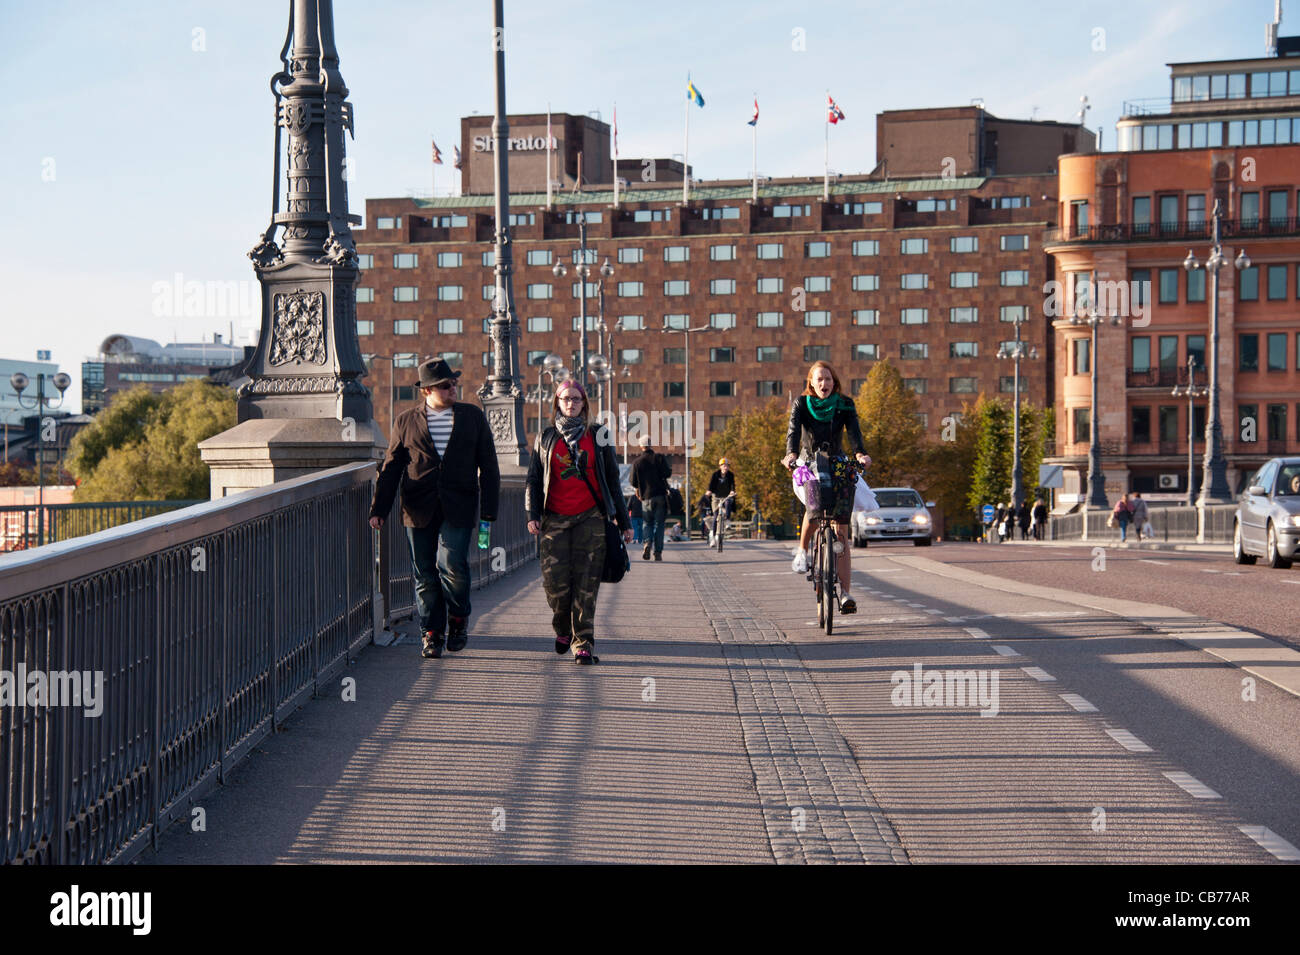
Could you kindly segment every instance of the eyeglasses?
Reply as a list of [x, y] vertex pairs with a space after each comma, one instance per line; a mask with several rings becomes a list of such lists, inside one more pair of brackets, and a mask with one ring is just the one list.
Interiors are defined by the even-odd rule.
[[580, 403], [585, 399], [580, 395], [563, 395], [558, 397], [558, 401], [562, 403], [575, 402]]
[[456, 382], [446, 382], [448, 383], [435, 384], [431, 387], [437, 390], [454, 390], [456, 386]]

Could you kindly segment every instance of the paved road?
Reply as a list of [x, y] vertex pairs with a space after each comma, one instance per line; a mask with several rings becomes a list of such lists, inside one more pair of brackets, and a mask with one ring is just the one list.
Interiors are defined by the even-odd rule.
[[[788, 550], [775, 542], [737, 542], [719, 556], [697, 543], [669, 546], [663, 564], [636, 562], [628, 580], [601, 593], [598, 636], [601, 665], [583, 669], [552, 653], [547, 612], [534, 568], [478, 592], [469, 651], [423, 662], [414, 639], [367, 650], [348, 674], [357, 680], [356, 703], [332, 696], [313, 701], [205, 802], [207, 831], [172, 828], [149, 863], [462, 861], [703, 862], [1272, 862], [1300, 855], [1300, 746], [1295, 737], [1300, 697], [1260, 677], [1251, 701], [1242, 700], [1244, 670], [1165, 632], [1215, 632], [1211, 621], [1115, 601], [1122, 614], [1060, 589], [1011, 582], [956, 560], [960, 546], [855, 551], [856, 617], [842, 618], [833, 638], [816, 629], [810, 587], [788, 570]], [[965, 671], [986, 690], [982, 700], [941, 699], [902, 690], [919, 666], [922, 685]], [[1283, 680], [1298, 668], [1252, 645], [1246, 666]]]

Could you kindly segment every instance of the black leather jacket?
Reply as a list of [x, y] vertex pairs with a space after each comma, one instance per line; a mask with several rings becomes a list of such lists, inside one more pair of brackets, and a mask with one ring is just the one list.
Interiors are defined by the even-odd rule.
[[836, 410], [831, 420], [825, 422], [817, 421], [808, 410], [806, 396], [800, 394], [791, 406], [786, 442], [786, 452], [807, 457], [819, 449], [823, 443], [829, 443], [832, 455], [842, 454], [842, 442], [846, 430], [853, 453], [865, 453], [856, 407], [850, 400], [847, 405]]
[[[618, 463], [612, 444], [601, 437], [608, 434], [607, 429], [591, 425], [588, 429], [596, 444], [595, 468], [598, 480], [598, 487], [602, 495], [604, 513], [613, 517], [621, 530], [629, 530], [631, 525], [620, 484]], [[525, 506], [529, 521], [540, 521], [550, 487], [552, 453], [561, 435], [554, 426], [549, 426], [535, 442], [525, 485]]]

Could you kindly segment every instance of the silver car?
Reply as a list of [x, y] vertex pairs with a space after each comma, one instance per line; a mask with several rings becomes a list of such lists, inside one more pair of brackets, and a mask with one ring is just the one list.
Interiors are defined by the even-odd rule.
[[911, 488], [873, 488], [879, 506], [875, 510], [855, 511], [852, 516], [852, 535], [855, 546], [867, 546], [870, 541], [897, 540], [912, 540], [917, 547], [931, 545], [932, 519], [927, 507], [934, 505], [930, 502], [924, 502], [918, 492]]
[[1247, 488], [1241, 496], [1234, 522], [1234, 559], [1239, 564], [1254, 564], [1258, 556], [1264, 556], [1271, 567], [1289, 568], [1300, 547], [1300, 457], [1272, 458], [1257, 472], [1249, 478]]

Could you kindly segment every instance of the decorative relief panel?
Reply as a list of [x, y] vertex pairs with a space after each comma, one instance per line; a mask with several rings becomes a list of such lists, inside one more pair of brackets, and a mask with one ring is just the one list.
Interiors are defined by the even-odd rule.
[[291, 293], [278, 293], [273, 296], [274, 305], [271, 349], [268, 364], [276, 366], [298, 361], [323, 365], [326, 360], [324, 316], [325, 295], [318, 291], [308, 292], [298, 289]]

